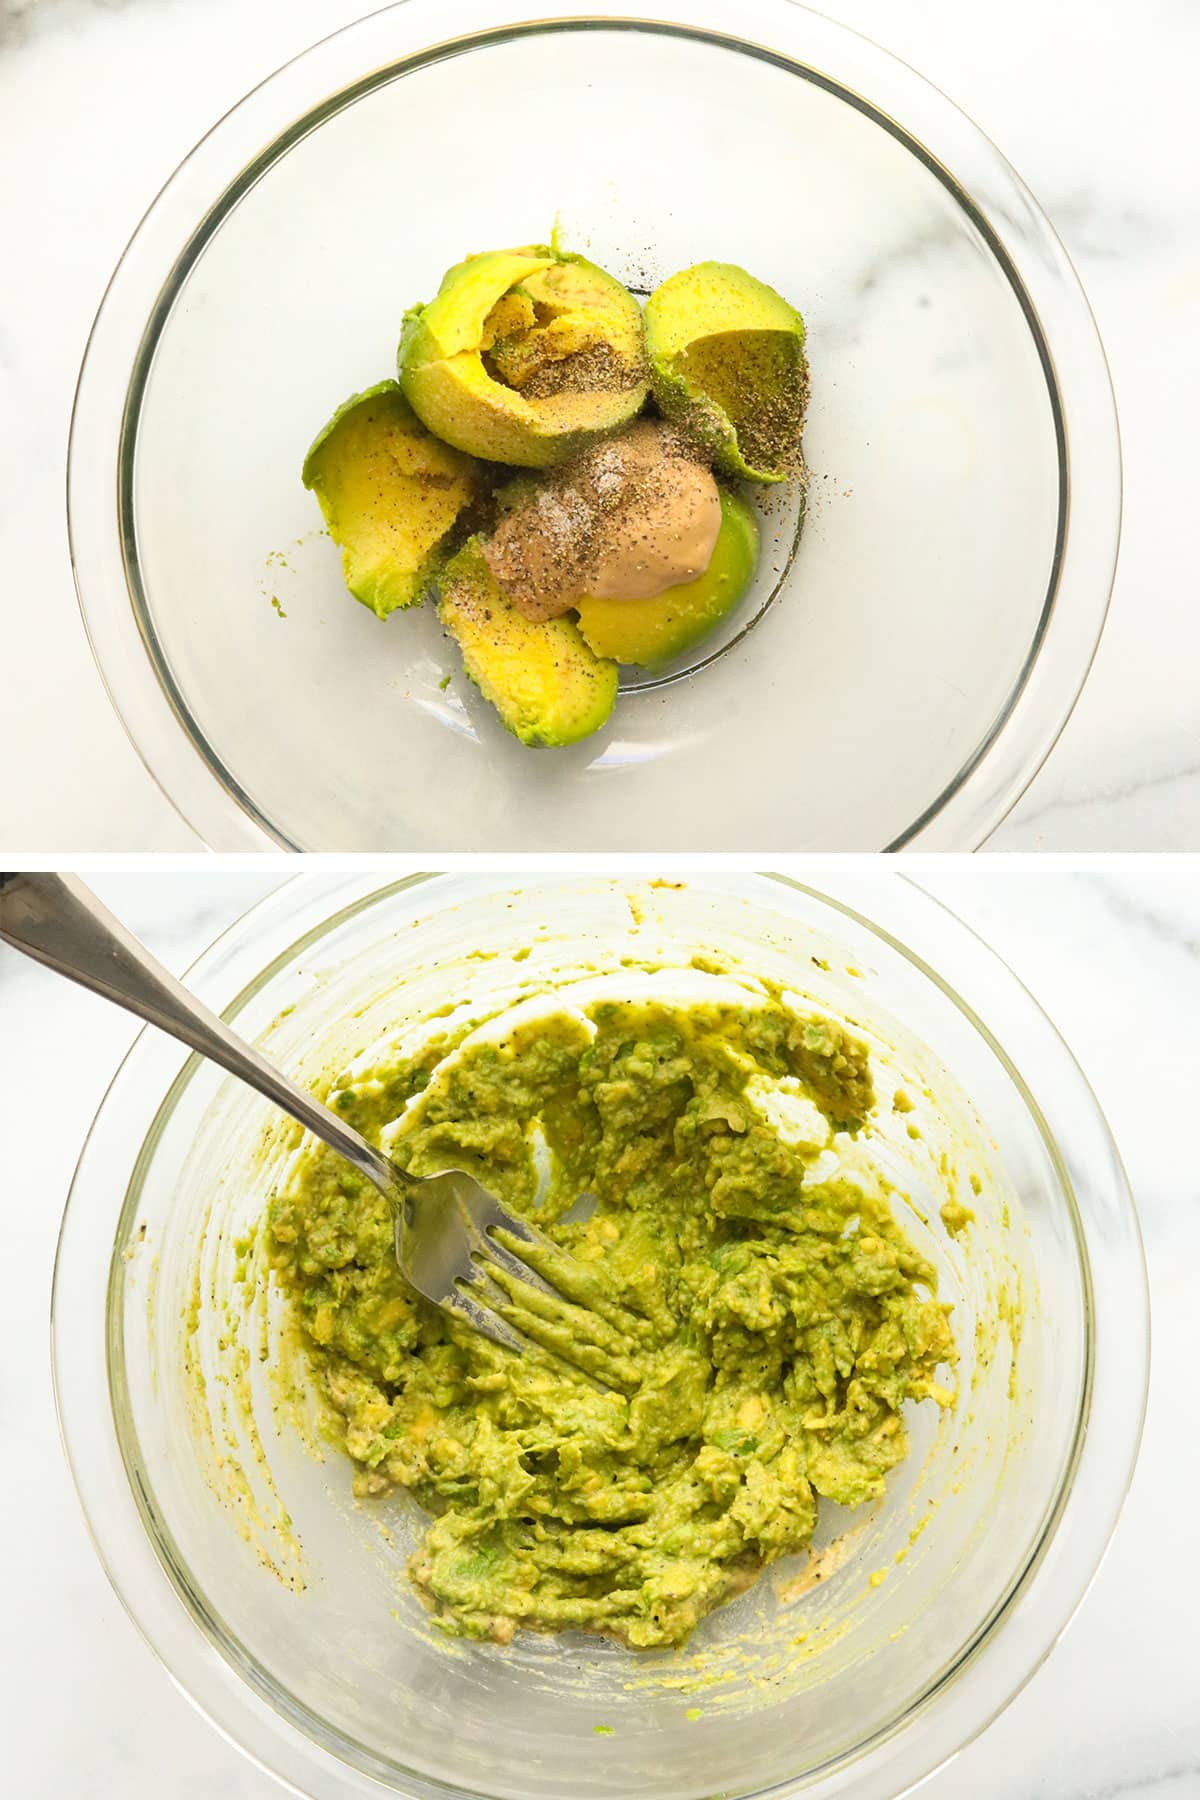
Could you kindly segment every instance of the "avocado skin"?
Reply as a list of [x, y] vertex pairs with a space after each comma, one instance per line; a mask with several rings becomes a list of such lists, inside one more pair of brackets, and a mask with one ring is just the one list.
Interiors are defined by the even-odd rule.
[[698, 383], [688, 362], [692, 345], [711, 345], [724, 337], [773, 337], [793, 344], [801, 417], [807, 396], [807, 362], [804, 354], [805, 330], [803, 316], [778, 293], [736, 265], [711, 261], [699, 263], [670, 277], [650, 296], [645, 309], [646, 345], [650, 363], [652, 394], [661, 412], [687, 433], [723, 476], [769, 484], [780, 483], [799, 470], [755, 464], [744, 451], [735, 422], [721, 403]]
[[645, 360], [641, 310], [635, 298], [609, 273], [582, 256], [537, 245], [518, 250], [489, 252], [467, 259], [448, 270], [433, 301], [409, 309], [404, 316], [397, 354], [399, 384], [419, 417], [444, 441], [485, 460], [518, 467], [545, 468], [570, 458], [596, 438], [624, 425], [642, 409], [649, 391], [649, 371], [621, 390], [558, 394], [534, 400], [494, 379], [484, 364], [481, 343], [488, 310], [512, 289], [560, 269], [577, 271], [591, 287], [590, 308], [607, 313], [610, 327], [604, 338], [635, 369]]
[[478, 349], [486, 317], [497, 300], [515, 286], [549, 266], [553, 257], [539, 246], [524, 250], [487, 252], [468, 257], [446, 270], [433, 301], [408, 308], [403, 317], [397, 360], [400, 385], [405, 387], [413, 371], [425, 365]]
[[439, 616], [459, 644], [466, 673], [497, 712], [504, 726], [527, 747], [564, 747], [596, 732], [609, 718], [617, 697], [618, 671], [615, 662], [595, 656], [567, 616], [539, 623], [530, 620], [513, 607], [491, 574], [477, 539], [473, 537], [447, 562], [440, 579]]
[[[484, 472], [474, 460], [433, 438], [412, 411], [394, 380], [385, 380], [345, 400], [318, 434], [303, 461], [302, 481], [316, 496], [334, 542], [342, 549], [343, 575], [350, 593], [383, 619], [396, 610], [418, 603], [427, 594], [451, 545], [456, 522], [484, 488]], [[398, 439], [401, 444], [401, 458], [393, 452]]]
[[582, 598], [578, 605], [579, 631], [594, 652], [622, 663], [660, 669], [670, 664], [692, 645], [710, 633], [744, 597], [757, 567], [759, 536], [756, 514], [741, 497], [721, 489], [721, 527], [708, 568], [699, 576], [645, 600]]

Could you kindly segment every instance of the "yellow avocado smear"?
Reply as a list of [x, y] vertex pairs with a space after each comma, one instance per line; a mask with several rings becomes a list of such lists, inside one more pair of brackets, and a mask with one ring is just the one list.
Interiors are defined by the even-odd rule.
[[872, 1159], [866, 1123], [875, 1103], [867, 1046], [839, 1022], [748, 997], [745, 1005], [607, 1001], [540, 1015], [507, 1032], [465, 1031], [332, 1091], [337, 1109], [416, 1174], [463, 1167], [568, 1252], [553, 1274], [571, 1287], [558, 1322], [607, 1387], [545, 1350], [514, 1357], [443, 1314], [407, 1288], [394, 1259], [391, 1214], [382, 1199], [336, 1156], [314, 1145], [267, 1212], [270, 1260], [297, 1310], [316, 1382], [331, 1405], [362, 1497], [406, 1489], [430, 1516], [424, 1542], [409, 1564], [415, 1586], [452, 1632], [507, 1642], [517, 1629], [601, 1631], [639, 1649], [682, 1644], [703, 1616], [747, 1586], [765, 1565], [810, 1543], [822, 1499], [854, 1507], [880, 1498], [887, 1473], [906, 1456], [905, 1402], [945, 1402], [956, 1348], [932, 1269], [895, 1222], [889, 1180]]

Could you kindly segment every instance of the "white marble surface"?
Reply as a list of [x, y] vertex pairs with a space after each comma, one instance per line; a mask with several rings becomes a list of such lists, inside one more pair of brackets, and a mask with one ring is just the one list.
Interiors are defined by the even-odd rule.
[[[1200, 361], [1200, 225], [1196, 201], [1195, 67], [1200, 66], [1200, 9], [1190, 0], [994, 0], [827, 0], [826, 11], [882, 42], [952, 95], [1000, 145], [1037, 194], [1078, 265], [1109, 351], [1124, 431], [1127, 479], [1125, 540], [1110, 625], [1082, 703], [1043, 772], [992, 841], [993, 848], [1200, 848], [1200, 615], [1194, 601], [1200, 546], [1192, 423]], [[365, 9], [367, 0], [0, 0], [0, 140], [7, 178], [0, 185], [0, 419], [0, 593], [5, 611], [4, 706], [0, 711], [0, 843], [28, 850], [194, 849], [196, 842], [137, 761], [112, 713], [92, 664], [74, 601], [63, 516], [65, 441], [74, 378], [89, 324], [108, 273], [145, 206], [203, 129], [278, 63]]]
[[[1071, 1630], [1026, 1690], [980, 1740], [922, 1790], [932, 1800], [1188, 1800], [1200, 1794], [1200, 1713], [1195, 1624], [1200, 1614], [1199, 1441], [1195, 1427], [1200, 1338], [1195, 1273], [1200, 1263], [1200, 1176], [1192, 1138], [1198, 1069], [1194, 1022], [1200, 1015], [1200, 869], [1137, 869], [1104, 877], [1014, 873], [981, 862], [952, 877], [925, 876], [925, 884], [979, 929], [1031, 987], [1071, 1044], [1108, 1114], [1138, 1197], [1154, 1294], [1155, 1366], [1143, 1453], [1115, 1543]], [[0, 1410], [6, 1458], [0, 1512], [4, 1599], [0, 1612], [0, 1792], [33, 1800], [269, 1800], [282, 1790], [217, 1737], [172, 1686], [129, 1623], [92, 1555], [56, 1438], [48, 1365], [47, 1316], [54, 1243], [66, 1186], [87, 1124], [134, 1029], [124, 1016], [0, 948], [0, 1155], [5, 1203], [6, 1353], [0, 1359]], [[279, 877], [211, 874], [94, 876], [100, 895], [177, 970]]]

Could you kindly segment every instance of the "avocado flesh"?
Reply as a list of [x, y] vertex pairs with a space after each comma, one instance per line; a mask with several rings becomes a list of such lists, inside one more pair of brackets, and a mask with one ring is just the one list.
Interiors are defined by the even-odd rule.
[[663, 413], [691, 435], [723, 474], [774, 484], [801, 472], [800, 441], [808, 388], [804, 319], [778, 293], [734, 265], [708, 262], [671, 276], [650, 298], [646, 307], [646, 339], [654, 397]]
[[699, 576], [645, 600], [584, 597], [578, 603], [579, 632], [597, 656], [652, 668], [664, 667], [713, 630], [743, 598], [751, 582], [757, 562], [759, 534], [755, 513], [743, 499], [722, 489], [720, 529], [708, 568]]
[[435, 298], [426, 305], [412, 308], [405, 318], [401, 344], [412, 328], [420, 327], [422, 345], [431, 360], [445, 359], [465, 351], [478, 351], [484, 338], [487, 320], [495, 307], [511, 290], [535, 275], [552, 259], [532, 249], [479, 253], [447, 269]]
[[617, 698], [618, 671], [614, 662], [597, 658], [568, 617], [533, 622], [513, 607], [490, 573], [477, 538], [471, 538], [446, 565], [440, 583], [439, 615], [460, 646], [466, 673], [496, 710], [506, 728], [527, 747], [562, 747], [589, 736], [607, 722]]
[[319, 434], [305, 458], [301, 479], [315, 494], [334, 542], [341, 547], [344, 578], [350, 593], [381, 617], [420, 601], [435, 578], [457, 520], [481, 491], [484, 476], [473, 460], [431, 436], [404, 399], [396, 382], [390, 379], [346, 400]]
[[640, 412], [649, 390], [640, 307], [620, 283], [586, 259], [536, 247], [473, 256], [447, 272], [435, 300], [406, 314], [398, 354], [399, 384], [420, 418], [442, 439], [476, 456], [520, 467], [548, 467], [577, 453], [593, 438], [618, 428]]

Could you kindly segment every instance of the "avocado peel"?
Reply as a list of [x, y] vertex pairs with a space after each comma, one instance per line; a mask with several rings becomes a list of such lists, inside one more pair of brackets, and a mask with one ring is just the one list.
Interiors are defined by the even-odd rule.
[[386, 380], [346, 399], [316, 436], [303, 462], [302, 481], [316, 496], [333, 541], [341, 548], [344, 580], [351, 594], [381, 618], [423, 600], [453, 547], [460, 522], [484, 492], [488, 480], [479, 464], [430, 433], [410, 408], [394, 380]]
[[472, 256], [448, 271], [434, 300], [405, 314], [398, 354], [398, 378], [407, 399], [431, 431], [464, 451], [490, 461], [528, 468], [551, 467], [637, 415], [650, 392], [641, 314], [637, 301], [616, 279], [582, 256], [539, 246]]
[[591, 735], [607, 722], [617, 698], [618, 670], [614, 661], [596, 656], [569, 617], [532, 621], [512, 605], [490, 572], [477, 537], [471, 537], [445, 566], [440, 581], [439, 615], [445, 628], [458, 642], [467, 675], [494, 708], [507, 729], [527, 747], [563, 747]]
[[803, 474], [801, 438], [809, 391], [804, 318], [775, 291], [733, 264], [707, 262], [679, 272], [656, 289], [646, 304], [646, 337], [654, 397], [662, 413], [689, 434], [723, 475], [772, 484]]

